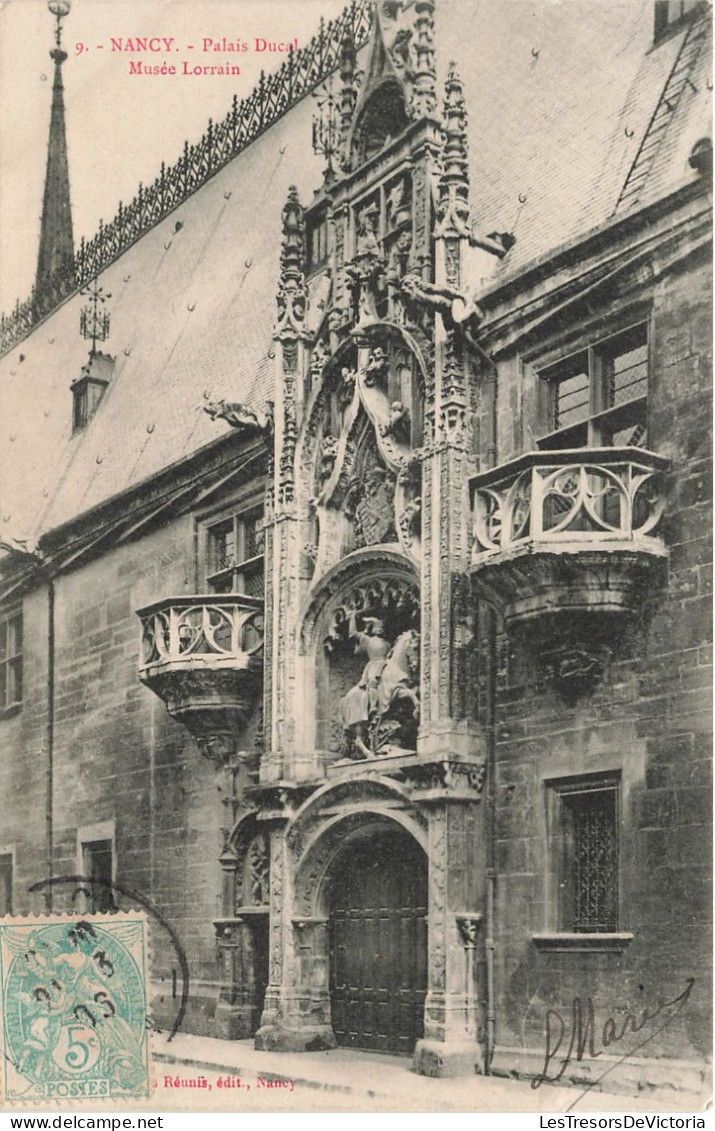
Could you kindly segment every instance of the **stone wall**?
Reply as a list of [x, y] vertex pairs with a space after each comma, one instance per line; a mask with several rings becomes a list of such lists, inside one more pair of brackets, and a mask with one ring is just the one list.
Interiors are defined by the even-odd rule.
[[[687, 269], [665, 274], [652, 295], [649, 448], [672, 459], [662, 533], [671, 556], [665, 577], [640, 593], [639, 609], [632, 623], [603, 631], [613, 653], [602, 678], [571, 705], [549, 684], [537, 643], [515, 635], [503, 647], [498, 696], [496, 750], [497, 953], [497, 1067], [515, 1069], [518, 1050], [532, 1050], [531, 1072], [543, 1067], [545, 1011], [558, 1009], [567, 1024], [561, 1055], [568, 1049], [574, 997], [594, 1002], [597, 1050], [606, 1019], [657, 1007], [658, 998], [670, 1001], [686, 988], [686, 978], [696, 981], [681, 1014], [661, 1029], [663, 1017], [609, 1050], [620, 1055], [644, 1045], [638, 1056], [701, 1059], [710, 1050], [710, 983], [711, 770], [710, 523], [711, 330], [709, 265], [690, 262]], [[553, 913], [547, 904], [546, 781], [612, 769], [621, 775], [620, 852], [620, 927], [634, 936], [620, 953], [566, 952], [538, 948], [531, 936], [553, 928]], [[575, 1057], [565, 1079], [585, 1076]], [[561, 1067], [557, 1056], [549, 1072]], [[514, 363], [505, 372], [513, 378]]]
[[[163, 703], [138, 679], [140, 625], [135, 609], [161, 597], [194, 591], [193, 524], [188, 516], [137, 541], [108, 551], [101, 558], [56, 578], [53, 806], [54, 876], [74, 875], [83, 870], [78, 840], [114, 832], [116, 883], [144, 897], [173, 925], [187, 957], [191, 982], [187, 1029], [208, 1033], [218, 990], [218, 969], [213, 920], [221, 915], [220, 827], [231, 823], [230, 807], [222, 805], [227, 779], [202, 757], [187, 730], [170, 719]], [[15, 912], [44, 909], [43, 896], [27, 894], [27, 886], [48, 876], [45, 801], [47, 794], [47, 593], [40, 587], [25, 599], [25, 693], [21, 713], [0, 723], [4, 750], [0, 787], [13, 801], [3, 816], [3, 843], [15, 846]], [[163, 1026], [172, 1024], [181, 991], [180, 965], [167, 932], [151, 920], [152, 973], [156, 984], [155, 1014]], [[53, 888], [53, 909], [85, 909], [74, 883]], [[116, 897], [120, 908], [137, 906], [132, 897]]]

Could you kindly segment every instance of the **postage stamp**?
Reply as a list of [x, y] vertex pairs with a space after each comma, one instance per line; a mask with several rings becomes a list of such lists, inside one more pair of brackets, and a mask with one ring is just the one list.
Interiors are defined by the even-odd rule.
[[148, 973], [147, 920], [141, 912], [85, 916], [53, 915], [0, 920], [0, 991], [3, 1097], [6, 1102], [21, 1102], [137, 1099], [151, 1094], [147, 996]]

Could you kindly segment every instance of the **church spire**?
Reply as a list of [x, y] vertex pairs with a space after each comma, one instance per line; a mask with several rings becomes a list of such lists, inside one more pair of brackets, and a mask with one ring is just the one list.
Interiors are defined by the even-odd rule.
[[55, 39], [56, 47], [49, 53], [55, 64], [49, 137], [35, 293], [41, 305], [52, 299], [52, 278], [59, 272], [71, 265], [74, 254], [64, 110], [64, 94], [61, 67], [67, 56], [61, 45], [62, 20], [69, 12], [72, 0], [48, 0], [48, 6], [56, 20]]

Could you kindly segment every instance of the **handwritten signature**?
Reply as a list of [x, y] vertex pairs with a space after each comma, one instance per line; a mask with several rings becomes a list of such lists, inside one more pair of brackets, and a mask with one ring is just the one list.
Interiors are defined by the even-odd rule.
[[[660, 997], [654, 1007], [640, 1011], [627, 1010], [617, 1019], [609, 1015], [602, 1027], [600, 1037], [601, 1048], [596, 1048], [596, 1029], [593, 1000], [589, 996], [584, 1003], [580, 997], [575, 997], [572, 1002], [570, 1038], [567, 1051], [559, 1069], [553, 1076], [548, 1074], [551, 1063], [558, 1054], [565, 1040], [568, 1025], [562, 1014], [556, 1010], [550, 1009], [546, 1011], [546, 1042], [543, 1070], [530, 1082], [533, 1090], [545, 1083], [555, 1083], [560, 1080], [574, 1057], [579, 1062], [586, 1056], [594, 1059], [602, 1055], [603, 1050], [619, 1042], [629, 1033], [638, 1033], [650, 1022], [654, 1020], [667, 1008], [677, 1006], [684, 1007], [691, 994], [695, 979], [689, 978], [683, 991], [676, 997], [667, 1001]], [[667, 1018], [666, 1024], [676, 1016], [675, 1012]]]

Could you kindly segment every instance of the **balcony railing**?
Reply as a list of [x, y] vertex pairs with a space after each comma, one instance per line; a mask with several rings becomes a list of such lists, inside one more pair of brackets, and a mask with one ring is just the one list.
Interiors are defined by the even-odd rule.
[[169, 597], [137, 611], [142, 627], [139, 673], [141, 681], [163, 700], [170, 715], [194, 735], [203, 754], [213, 761], [221, 763], [234, 756], [240, 747], [241, 737], [261, 698], [264, 632], [263, 617], [263, 599], [242, 594], [213, 594], [197, 596]]
[[177, 670], [215, 668], [245, 669], [259, 665], [264, 636], [262, 599], [239, 594], [210, 595], [167, 598], [137, 611], [142, 623], [140, 675], [144, 678], [165, 666]]
[[532, 452], [488, 472], [477, 475], [471, 480], [474, 539], [473, 562], [477, 567], [512, 551], [609, 548], [607, 543], [632, 544], [630, 548], [663, 554], [663, 543], [655, 534], [664, 508], [662, 476], [670, 461], [650, 452], [632, 447]]

